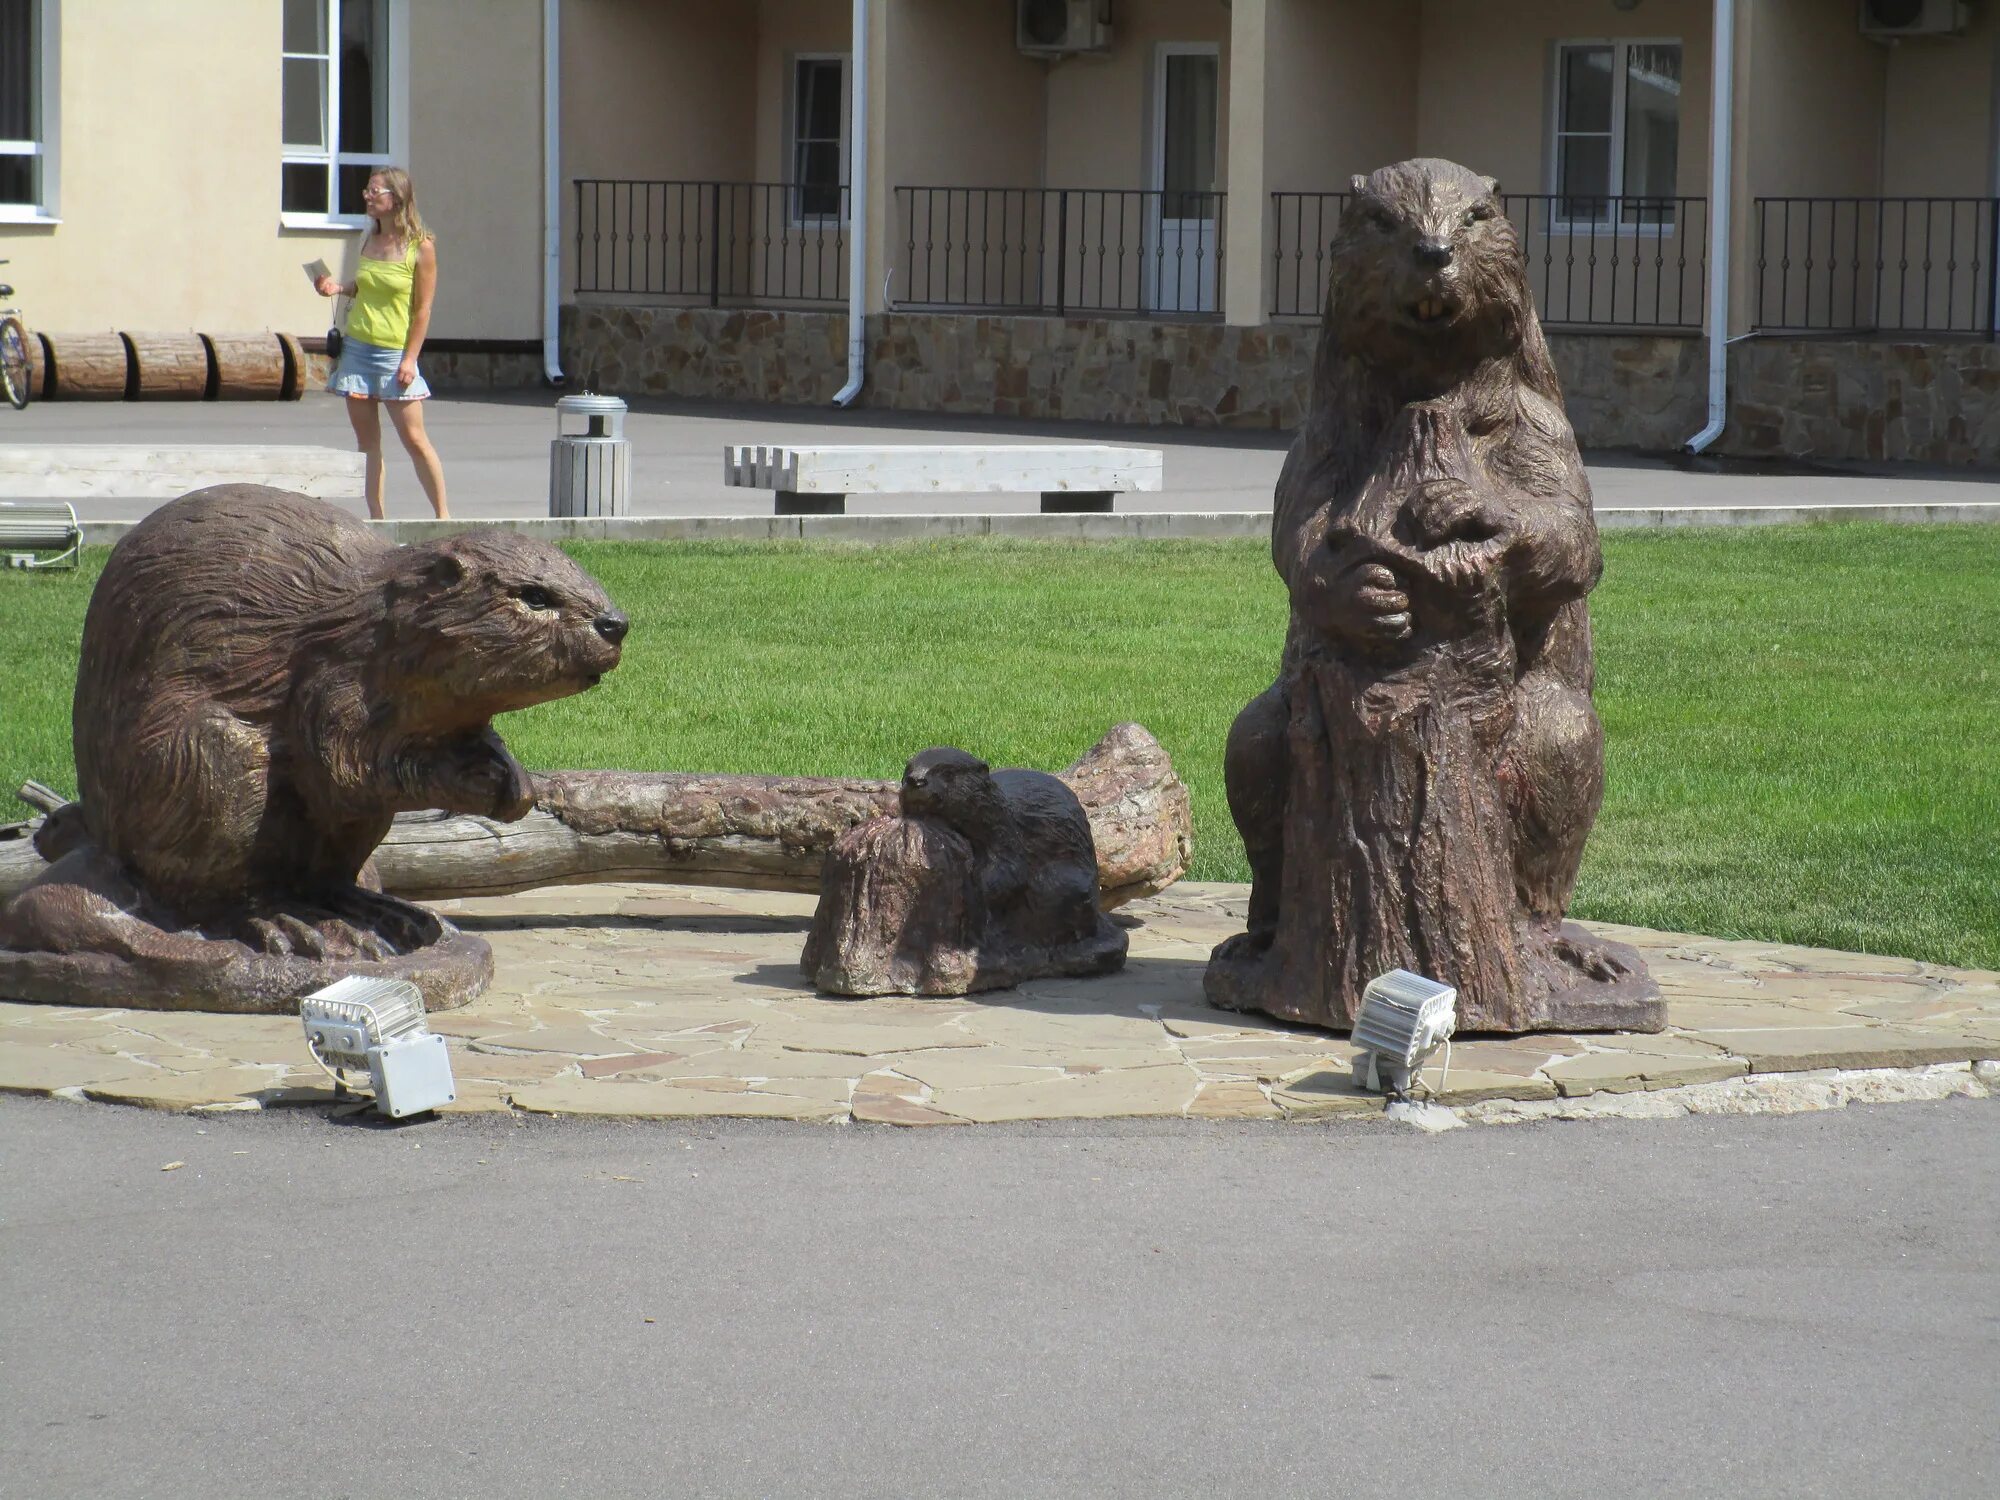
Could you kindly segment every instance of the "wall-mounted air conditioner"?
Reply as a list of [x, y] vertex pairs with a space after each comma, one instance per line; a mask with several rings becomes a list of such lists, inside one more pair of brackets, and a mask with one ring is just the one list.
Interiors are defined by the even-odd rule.
[[1860, 28], [1863, 34], [1875, 38], [1889, 39], [1912, 36], [1944, 36], [1962, 34], [1969, 24], [1970, 12], [1965, 0], [1860, 0]]
[[1017, 0], [1017, 47], [1026, 54], [1049, 56], [1106, 49], [1112, 44], [1111, 0]]

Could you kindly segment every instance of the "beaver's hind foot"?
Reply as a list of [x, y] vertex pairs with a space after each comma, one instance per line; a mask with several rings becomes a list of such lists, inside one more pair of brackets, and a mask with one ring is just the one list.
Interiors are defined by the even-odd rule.
[[221, 926], [203, 929], [210, 939], [239, 942], [255, 951], [277, 957], [299, 957], [320, 960], [358, 959], [381, 962], [418, 953], [443, 939], [445, 925], [432, 914], [409, 903], [358, 887], [322, 893], [310, 900], [263, 902]]

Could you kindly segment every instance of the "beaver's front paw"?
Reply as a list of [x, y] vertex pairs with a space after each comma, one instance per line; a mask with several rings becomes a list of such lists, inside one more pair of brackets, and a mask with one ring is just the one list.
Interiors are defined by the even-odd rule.
[[535, 796], [533, 779], [489, 728], [486, 732], [448, 745], [432, 767], [429, 780], [430, 804], [452, 812], [482, 816], [505, 822], [517, 821], [532, 808]]
[[1432, 549], [1451, 543], [1481, 543], [1500, 535], [1506, 518], [1489, 495], [1461, 479], [1441, 478], [1423, 482], [1403, 504], [1400, 529], [1420, 551]]

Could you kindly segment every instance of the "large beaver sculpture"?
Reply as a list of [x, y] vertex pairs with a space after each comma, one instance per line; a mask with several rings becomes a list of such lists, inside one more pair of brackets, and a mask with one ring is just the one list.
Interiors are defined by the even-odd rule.
[[482, 531], [397, 549], [346, 514], [315, 500], [260, 486], [230, 485], [195, 492], [152, 513], [116, 547], [90, 599], [72, 717], [80, 798], [48, 819], [36, 841], [51, 867], [0, 912], [0, 997], [68, 1003], [247, 1011], [288, 1010], [301, 994], [348, 973], [411, 978], [433, 1009], [466, 1002], [491, 978], [491, 951], [427, 911], [376, 891], [368, 859], [398, 811], [439, 809], [514, 821], [533, 805], [533, 783], [488, 724], [493, 715], [584, 691], [618, 663], [628, 623], [595, 581], [555, 548], [508, 531]]
[[1336, 236], [1309, 413], [1278, 481], [1272, 557], [1291, 594], [1291, 617], [1279, 679], [1235, 720], [1224, 761], [1230, 808], [1247, 846], [1253, 881], [1247, 932], [1217, 947], [1205, 979], [1212, 1003], [1346, 1029], [1370, 978], [1399, 967], [1458, 987], [1460, 1031], [1662, 1027], [1664, 1008], [1637, 955], [1562, 920], [1602, 792], [1602, 735], [1591, 701], [1593, 658], [1586, 597], [1602, 570], [1590, 492], [1534, 306], [1521, 248], [1491, 181], [1450, 162], [1422, 158], [1356, 178]]

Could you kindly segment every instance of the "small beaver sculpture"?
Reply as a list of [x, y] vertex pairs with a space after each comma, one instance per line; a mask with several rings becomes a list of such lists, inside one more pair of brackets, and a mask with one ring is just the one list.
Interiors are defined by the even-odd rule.
[[1562, 921], [1602, 793], [1602, 735], [1592, 704], [1593, 660], [1587, 598], [1602, 569], [1590, 491], [1534, 305], [1519, 241], [1491, 181], [1451, 162], [1420, 158], [1357, 177], [1336, 236], [1308, 415], [1275, 491], [1272, 554], [1293, 606], [1278, 680], [1240, 713], [1228, 737], [1224, 780], [1253, 876], [1246, 932], [1216, 948], [1204, 983], [1211, 1003], [1345, 1029], [1370, 978], [1400, 966], [1457, 987], [1460, 1031], [1586, 1028], [1661, 1029], [1665, 1009], [1636, 952]]
[[846, 995], [907, 994], [950, 995], [1008, 986], [1036, 977], [1109, 973], [1123, 965], [1127, 935], [1106, 917], [1099, 903], [1097, 859], [1089, 822], [1074, 792], [1056, 776], [1027, 769], [990, 770], [987, 763], [959, 749], [938, 746], [908, 761], [899, 792], [900, 816], [873, 820], [842, 835], [826, 859], [821, 897], [801, 963], [821, 990]]
[[417, 546], [393, 547], [348, 514], [313, 499], [257, 485], [226, 485], [195, 492], [151, 513], [117, 546], [94, 590], [85, 621], [72, 727], [80, 797], [43, 824], [36, 846], [52, 866], [0, 912], [0, 995], [37, 1000], [231, 1010], [287, 1009], [304, 991], [348, 973], [396, 975], [417, 981], [431, 1009], [471, 999], [490, 974], [490, 952], [422, 908], [378, 893], [368, 859], [398, 812], [433, 809], [516, 821], [533, 805], [533, 783], [490, 726], [491, 716], [583, 691], [618, 664], [628, 623], [594, 580], [554, 547], [504, 530], [473, 531]]

